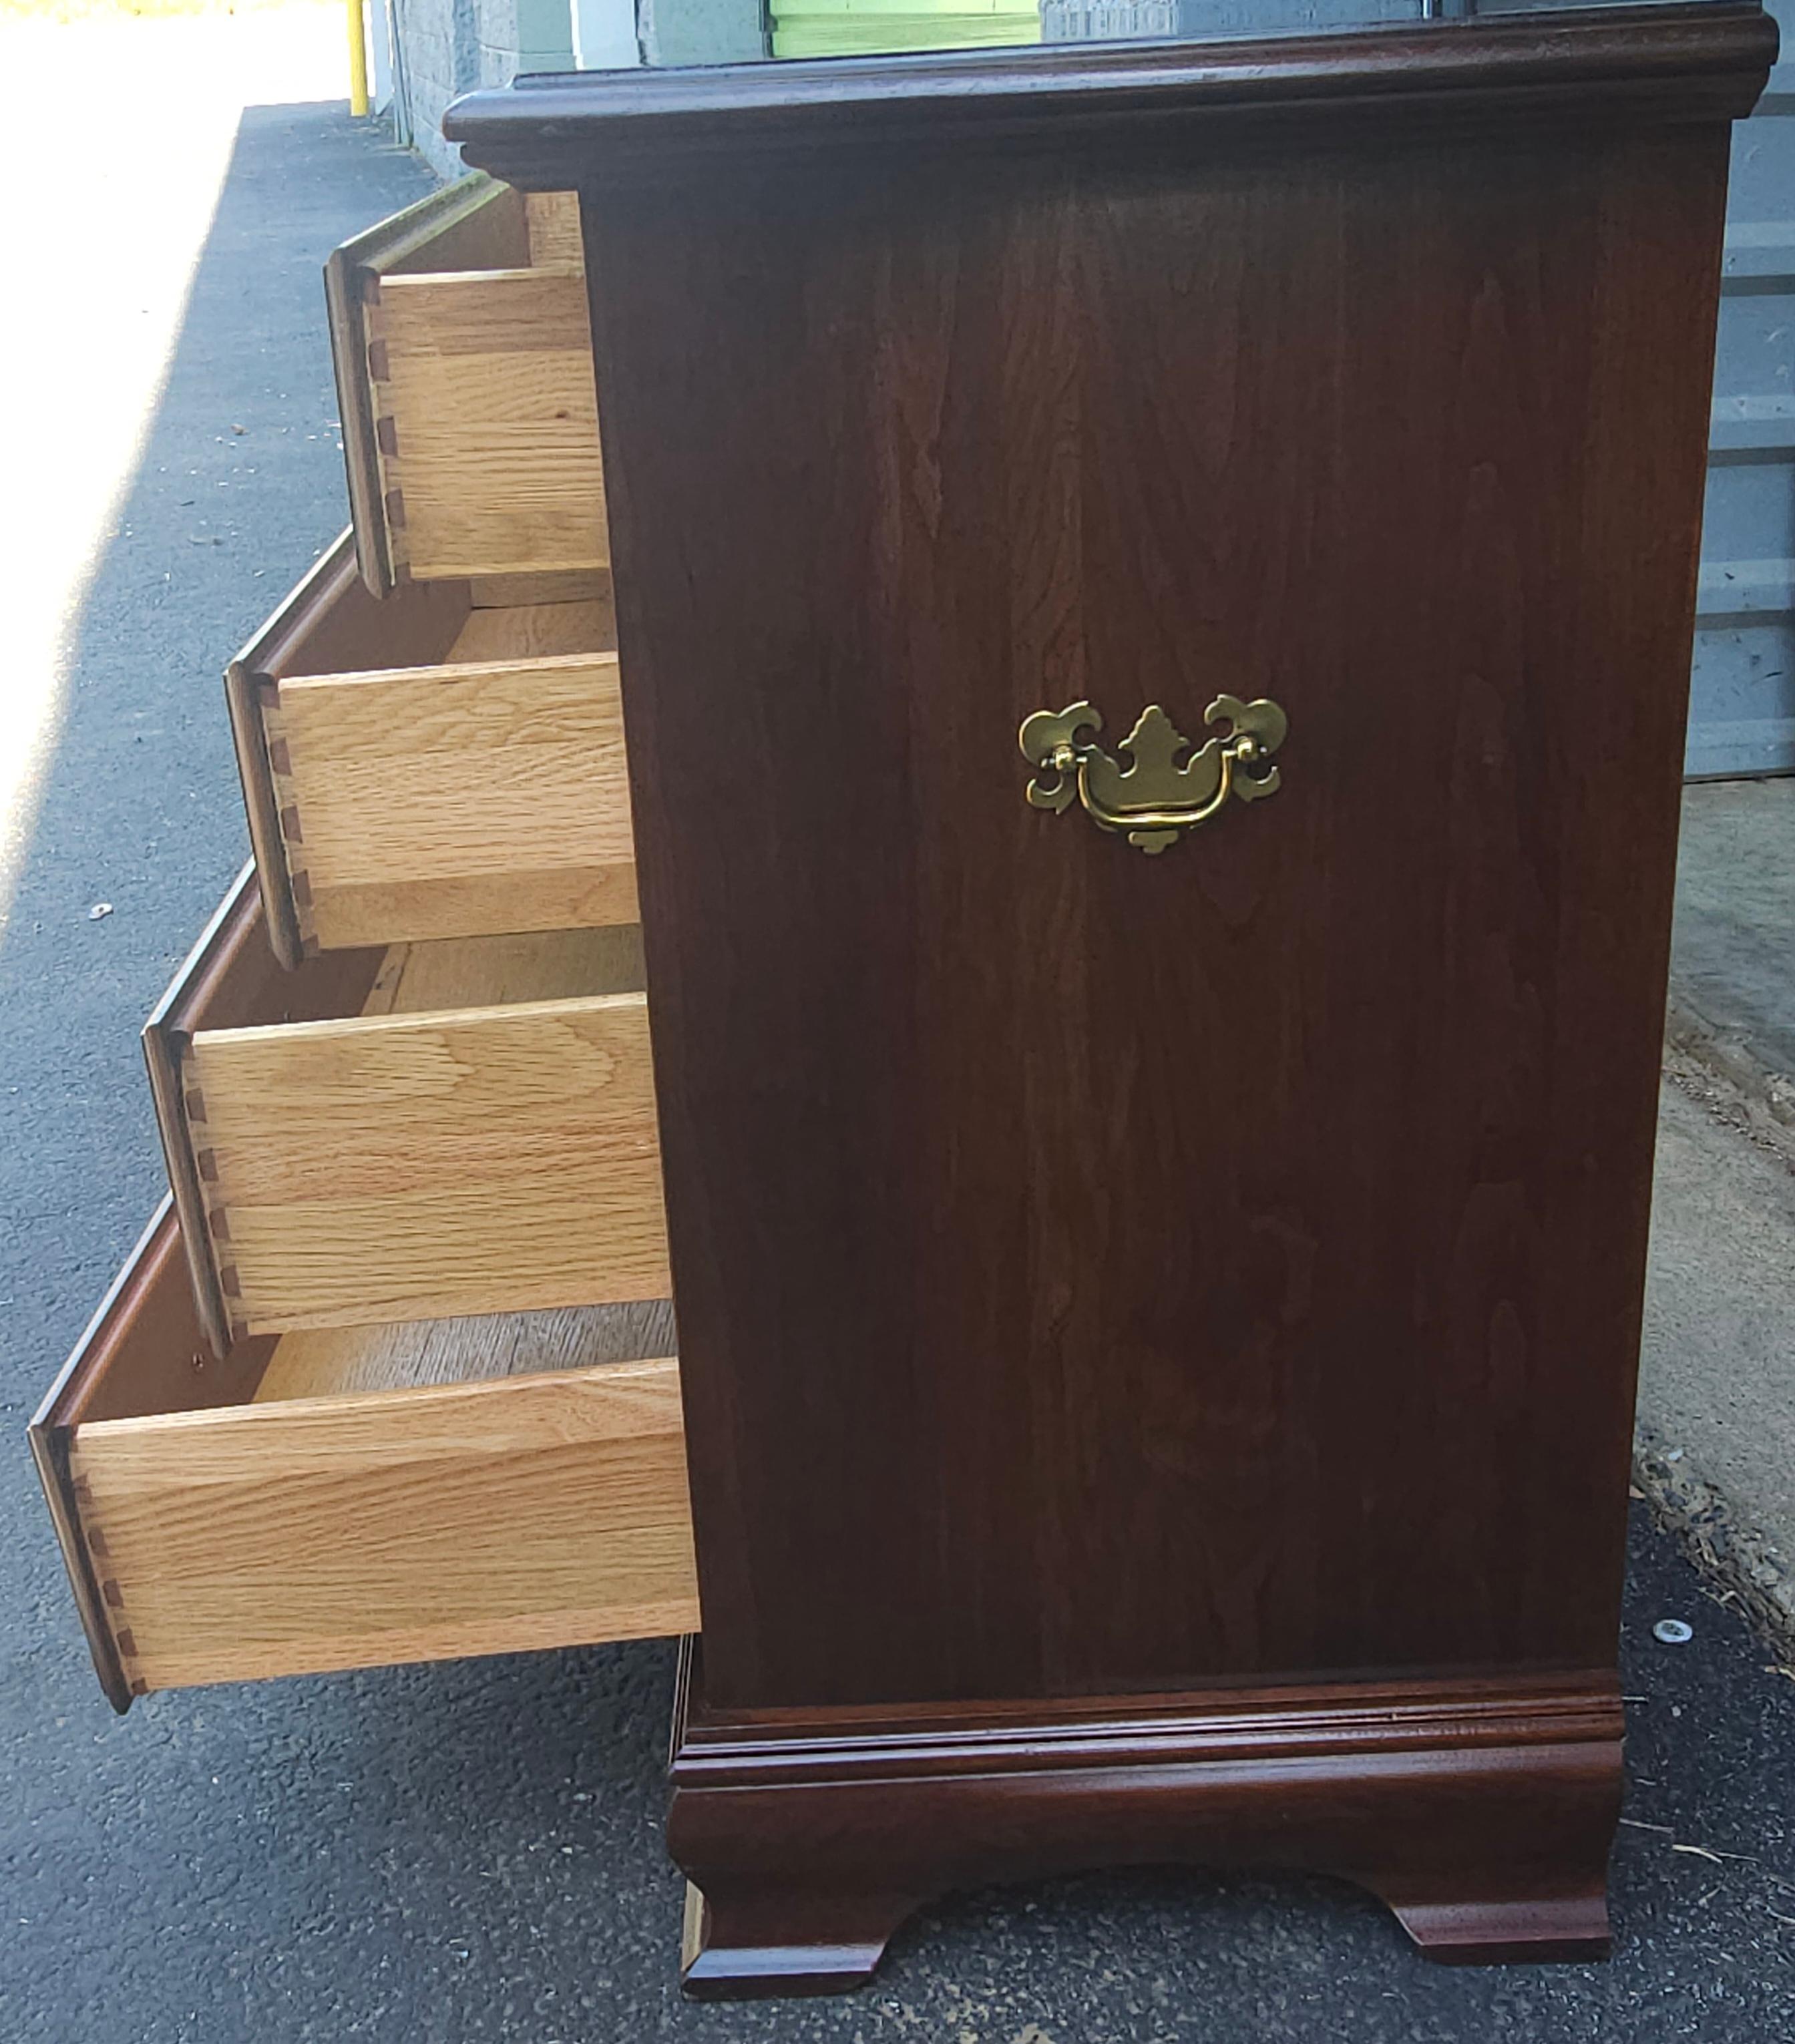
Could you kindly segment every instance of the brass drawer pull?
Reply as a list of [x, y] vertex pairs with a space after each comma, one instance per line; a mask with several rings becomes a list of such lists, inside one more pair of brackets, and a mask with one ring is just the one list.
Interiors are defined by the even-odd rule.
[[1157, 704], [1147, 706], [1117, 751], [1132, 761], [1126, 766], [1095, 742], [1103, 719], [1090, 702], [1080, 701], [1059, 712], [1036, 711], [1024, 720], [1018, 736], [1022, 754], [1036, 770], [1025, 791], [1030, 805], [1059, 813], [1076, 798], [1101, 829], [1126, 833], [1128, 843], [1151, 855], [1163, 851], [1179, 836], [1218, 815], [1231, 794], [1247, 802], [1274, 793], [1280, 784], [1279, 768], [1270, 759], [1285, 739], [1288, 719], [1278, 704], [1265, 697], [1247, 702], [1224, 693], [1204, 713], [1206, 726], [1226, 722], [1230, 729], [1194, 747]]

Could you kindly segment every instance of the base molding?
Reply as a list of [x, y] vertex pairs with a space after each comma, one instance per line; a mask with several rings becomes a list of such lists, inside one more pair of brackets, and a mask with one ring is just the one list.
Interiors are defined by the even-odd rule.
[[687, 1644], [676, 1704], [668, 1849], [691, 1883], [682, 1977], [689, 1994], [713, 1997], [842, 1991], [870, 1980], [891, 1934], [913, 1909], [949, 1889], [1120, 1865], [1169, 1863], [1332, 1873], [1382, 1898], [1426, 1955], [1451, 1964], [1602, 1958], [1607, 1951], [1606, 1869], [1620, 1802], [1622, 1713], [1614, 1671], [1428, 1681], [1333, 1684], [1142, 1697], [726, 1713], [706, 1708], [699, 1658]]

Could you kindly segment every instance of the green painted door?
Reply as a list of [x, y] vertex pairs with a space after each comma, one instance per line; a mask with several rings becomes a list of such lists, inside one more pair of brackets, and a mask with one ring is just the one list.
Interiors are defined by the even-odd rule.
[[775, 57], [820, 57], [1037, 43], [1041, 38], [1039, 0], [769, 0], [771, 51]]

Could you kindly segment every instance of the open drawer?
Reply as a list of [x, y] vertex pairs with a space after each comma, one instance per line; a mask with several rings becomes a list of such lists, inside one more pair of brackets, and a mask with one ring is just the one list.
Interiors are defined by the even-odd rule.
[[101, 1681], [117, 1709], [143, 1692], [190, 1685], [680, 1633], [698, 1629], [698, 1612], [671, 1308], [663, 1304], [247, 1339], [213, 1358], [195, 1312], [176, 1216], [166, 1201], [33, 1424], [31, 1440]]
[[597, 569], [609, 560], [578, 203], [571, 194], [525, 194], [476, 173], [342, 245], [326, 264], [325, 283], [353, 520], [363, 575], [378, 594], [406, 580]]
[[517, 582], [410, 584], [379, 599], [362, 582], [346, 532], [230, 665], [225, 686], [273, 951], [290, 967], [310, 951], [449, 937], [634, 924], [638, 901], [609, 577], [565, 579], [547, 601], [517, 602]]
[[251, 870], [248, 867], [144, 1032], [152, 1085], [202, 1324], [217, 1354], [252, 1334], [660, 1299], [671, 1291], [639, 930], [628, 927], [323, 953], [285, 974], [269, 953]]

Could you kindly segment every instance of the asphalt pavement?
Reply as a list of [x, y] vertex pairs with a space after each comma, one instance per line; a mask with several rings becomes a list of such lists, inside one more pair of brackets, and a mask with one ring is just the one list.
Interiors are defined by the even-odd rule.
[[[682, 1888], [661, 1844], [671, 1647], [637, 1645], [156, 1696], [115, 1719], [94, 1683], [22, 1437], [25, 1420], [152, 1207], [163, 1180], [135, 1032], [246, 849], [218, 670], [345, 519], [318, 268], [332, 244], [426, 190], [426, 174], [329, 98], [340, 17], [329, 10], [48, 30], [0, 44], [20, 91], [13, 132], [71, 274], [14, 259], [44, 291], [1, 337], [14, 444], [59, 464], [39, 495], [14, 481], [6, 603], [41, 627], [15, 642], [0, 709], [0, 766], [13, 776], [0, 855], [0, 1034], [6, 1090], [0, 1163], [0, 1395], [12, 1441], [0, 1470], [0, 2037], [7, 2044], [278, 2044], [365, 2038], [571, 2044], [656, 2038], [1082, 2044], [1119, 2039], [1252, 2040], [1766, 2044], [1795, 2035], [1795, 1677], [1699, 1580], [1675, 1545], [1640, 1517], [1634, 1527], [1624, 1649], [1632, 1782], [1613, 1868], [1616, 1957], [1605, 1965], [1451, 1970], [1428, 1965], [1370, 1898], [1323, 1880], [1226, 1880], [1189, 1870], [1101, 1876], [949, 1898], [912, 1921], [871, 1988], [842, 2000], [694, 2008], [675, 1979]], [[1651, 1629], [1663, 1616], [1693, 1626], [1689, 1644], [1661, 1645]], [[190, 290], [167, 279], [197, 250]]]

